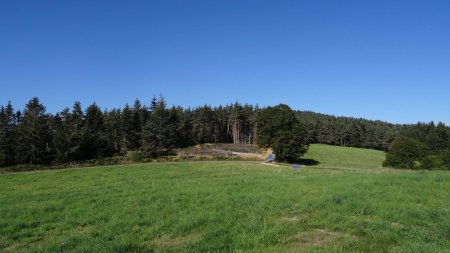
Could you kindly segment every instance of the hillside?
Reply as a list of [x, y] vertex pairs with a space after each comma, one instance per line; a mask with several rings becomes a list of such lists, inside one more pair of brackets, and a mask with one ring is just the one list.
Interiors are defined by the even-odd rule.
[[303, 163], [307, 165], [317, 165], [320, 167], [354, 168], [369, 169], [382, 168], [382, 163], [385, 159], [385, 153], [382, 151], [368, 149], [334, 146], [318, 144], [312, 144], [303, 159]]
[[[302, 159], [301, 164], [309, 166], [325, 167], [330, 168], [341, 168], [374, 169], [381, 168], [382, 163], [385, 159], [385, 152], [369, 149], [344, 147], [320, 144], [312, 144]], [[177, 155], [179, 160], [261, 160], [266, 160], [269, 151], [265, 149], [259, 149], [256, 145], [238, 144], [202, 144], [178, 150]]]

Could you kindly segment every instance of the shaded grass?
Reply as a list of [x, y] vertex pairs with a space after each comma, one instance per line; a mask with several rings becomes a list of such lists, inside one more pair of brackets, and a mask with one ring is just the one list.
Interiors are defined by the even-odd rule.
[[312, 144], [303, 159], [310, 162], [304, 165], [318, 165], [321, 167], [352, 168], [363, 169], [374, 169], [381, 168], [382, 164], [385, 159], [385, 152], [376, 150], [357, 148], [335, 146], [319, 144]]
[[444, 252], [450, 248], [450, 215], [449, 211], [450, 187], [450, 174], [442, 171], [422, 172], [387, 171], [383, 172], [335, 170], [308, 168], [297, 171], [284, 167], [272, 167], [250, 162], [193, 162], [189, 163], [148, 164], [0, 175], [0, 251], [9, 252], [297, 252]]

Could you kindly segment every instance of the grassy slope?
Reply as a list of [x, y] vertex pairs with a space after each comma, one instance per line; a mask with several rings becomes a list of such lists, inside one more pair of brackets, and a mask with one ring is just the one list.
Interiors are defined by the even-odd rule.
[[332, 146], [328, 145], [314, 144], [310, 146], [310, 147], [307, 153], [304, 158], [306, 159], [310, 159], [320, 162], [319, 167], [327, 167], [350, 168], [372, 169], [381, 168], [382, 163], [385, 159], [385, 152], [367, 149], [344, 147]]
[[328, 252], [332, 251], [349, 252], [444, 252], [450, 248], [450, 173], [445, 172], [387, 171], [376, 173], [372, 170], [351, 171], [308, 168], [297, 171], [284, 167], [274, 167], [250, 162], [192, 162], [185, 163], [149, 164], [0, 175], [0, 251], [9, 252], [150, 252], [154, 250], [158, 252], [262, 252]]

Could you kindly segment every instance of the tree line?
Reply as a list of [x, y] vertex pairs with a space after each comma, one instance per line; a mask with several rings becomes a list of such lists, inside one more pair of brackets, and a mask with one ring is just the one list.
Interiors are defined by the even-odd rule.
[[246, 104], [235, 103], [225, 106], [212, 107], [208, 105], [201, 106], [193, 109], [176, 106], [169, 107], [163, 97], [153, 98], [148, 106], [144, 105], [137, 99], [131, 107], [128, 103], [121, 109], [103, 110], [95, 103], [91, 104], [84, 110], [79, 102], [75, 102], [71, 108], [67, 108], [53, 115], [46, 112], [45, 106], [35, 97], [28, 102], [23, 110], [15, 110], [10, 102], [5, 106], [0, 106], [0, 166], [9, 166], [17, 164], [41, 164], [74, 162], [126, 154], [131, 151], [138, 151], [139, 156], [150, 158], [173, 154], [175, 149], [202, 143], [256, 143], [254, 120], [258, 107]]
[[[10, 166], [18, 164], [45, 164], [74, 162], [123, 155], [131, 153], [142, 158], [152, 158], [174, 154], [175, 149], [203, 143], [235, 143], [256, 144], [281, 150], [290, 145], [294, 151], [290, 157], [297, 157], [304, 153], [309, 143], [317, 143], [384, 150], [390, 150], [391, 143], [400, 136], [411, 138], [424, 144], [427, 151], [423, 157], [438, 156], [450, 148], [450, 129], [442, 123], [420, 123], [412, 125], [399, 124], [346, 117], [338, 117], [305, 111], [293, 111], [286, 105], [263, 108], [247, 104], [235, 103], [224, 106], [213, 107], [206, 105], [194, 108], [183, 108], [179, 106], [169, 106], [163, 97], [153, 98], [147, 106], [137, 100], [131, 105], [127, 104], [121, 108], [102, 110], [95, 102], [83, 109], [79, 102], [55, 114], [47, 113], [45, 107], [38, 98], [34, 97], [25, 106], [24, 110], [15, 110], [10, 102], [6, 105], [0, 107], [0, 166]], [[290, 159], [288, 154], [284, 160]], [[296, 151], [295, 144], [299, 147]]]

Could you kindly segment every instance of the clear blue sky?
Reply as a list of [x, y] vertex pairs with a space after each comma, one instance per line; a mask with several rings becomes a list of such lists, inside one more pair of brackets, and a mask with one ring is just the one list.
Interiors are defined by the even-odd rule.
[[294, 109], [307, 110], [330, 114], [380, 119], [392, 122], [443, 121], [450, 125], [450, 0], [406, 0], [338, 1], [334, 0], [256, 1], [188, 1], [184, 0], [138, 1], [44, 1], [2, 0], [0, 6], [0, 105], [11, 99], [16, 108], [22, 108], [31, 97], [38, 96], [53, 114], [79, 99], [85, 107], [94, 100], [103, 108], [120, 107], [138, 97], [147, 105], [153, 95], [163, 94], [171, 105], [194, 106], [205, 104], [218, 105], [238, 101], [265, 106], [286, 103]]

